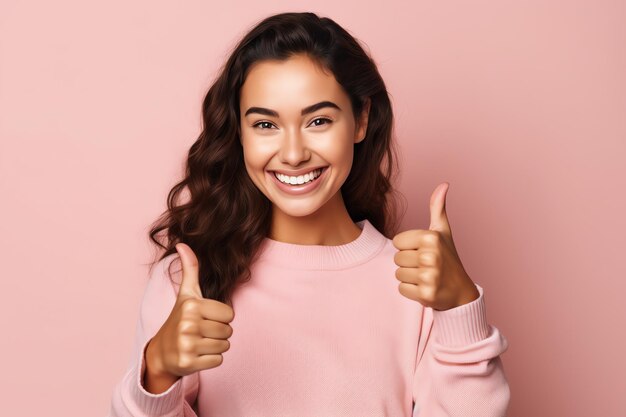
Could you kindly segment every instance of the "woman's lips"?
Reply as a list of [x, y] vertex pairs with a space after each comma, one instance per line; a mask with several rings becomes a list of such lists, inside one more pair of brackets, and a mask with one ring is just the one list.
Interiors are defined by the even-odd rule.
[[326, 176], [326, 172], [328, 171], [328, 167], [324, 167], [322, 173], [316, 178], [314, 180], [304, 184], [292, 185], [286, 184], [282, 182], [275, 176], [274, 172], [266, 171], [266, 174], [270, 176], [272, 181], [274, 182], [279, 189], [287, 194], [294, 195], [300, 195], [308, 193], [318, 188], [321, 182]]

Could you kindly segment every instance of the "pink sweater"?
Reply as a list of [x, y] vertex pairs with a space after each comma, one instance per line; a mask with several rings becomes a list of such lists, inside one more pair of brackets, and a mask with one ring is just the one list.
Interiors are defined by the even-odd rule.
[[[356, 240], [340, 246], [298, 245], [265, 239], [260, 259], [252, 267], [252, 279], [235, 290], [232, 304], [235, 314], [229, 350], [223, 353], [223, 363], [219, 366], [182, 377], [164, 393], [148, 393], [142, 385], [145, 347], [169, 315], [174, 304], [179, 285], [169, 280], [164, 269], [177, 254], [172, 254], [155, 265], [142, 299], [129, 369], [114, 388], [109, 417], [183, 416], [188, 417], [351, 416], [428, 417], [449, 416], [504, 417], [511, 395], [500, 355], [507, 350], [508, 342], [498, 329], [487, 322], [482, 286], [476, 285], [481, 297], [469, 303], [446, 311], [433, 310], [399, 294], [393, 258], [397, 250], [368, 220], [356, 223], [363, 230]], [[180, 284], [178, 271], [172, 278]], [[172, 269], [179, 270], [179, 262]]]

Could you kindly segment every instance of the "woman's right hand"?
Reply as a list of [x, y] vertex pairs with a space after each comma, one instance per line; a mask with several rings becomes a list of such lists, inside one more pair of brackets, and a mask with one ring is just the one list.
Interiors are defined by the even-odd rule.
[[229, 349], [231, 343], [227, 340], [232, 334], [233, 330], [229, 323], [234, 319], [234, 311], [232, 307], [216, 300], [203, 298], [199, 283], [199, 265], [197, 257], [189, 246], [183, 243], [177, 243], [176, 249], [180, 257], [182, 266], [182, 283], [174, 306], [168, 318], [149, 343], [146, 352], [146, 368], [151, 374], [173, 379], [191, 374], [198, 371], [219, 366], [223, 361], [222, 353]]

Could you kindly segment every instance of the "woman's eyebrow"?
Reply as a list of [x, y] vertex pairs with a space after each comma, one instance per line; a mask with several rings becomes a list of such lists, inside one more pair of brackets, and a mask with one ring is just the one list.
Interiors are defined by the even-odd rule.
[[[305, 115], [316, 111], [322, 108], [330, 107], [341, 111], [341, 108], [336, 104], [330, 101], [323, 101], [306, 107], [301, 111], [301, 115]], [[245, 113], [244, 117], [250, 114], [255, 113], [280, 118], [279, 114], [274, 110], [261, 107], [250, 107]]]

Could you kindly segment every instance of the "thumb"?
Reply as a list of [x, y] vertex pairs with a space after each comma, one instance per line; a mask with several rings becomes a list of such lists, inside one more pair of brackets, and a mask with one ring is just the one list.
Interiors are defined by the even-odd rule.
[[202, 292], [199, 283], [199, 262], [194, 252], [187, 244], [181, 243], [177, 243], [175, 247], [180, 257], [182, 266], [182, 280], [178, 295], [178, 299], [185, 298], [203, 298]]
[[429, 230], [435, 230], [451, 236], [451, 231], [445, 207], [447, 191], [449, 187], [449, 183], [445, 182], [438, 185], [431, 196], [430, 203], [430, 223]]

